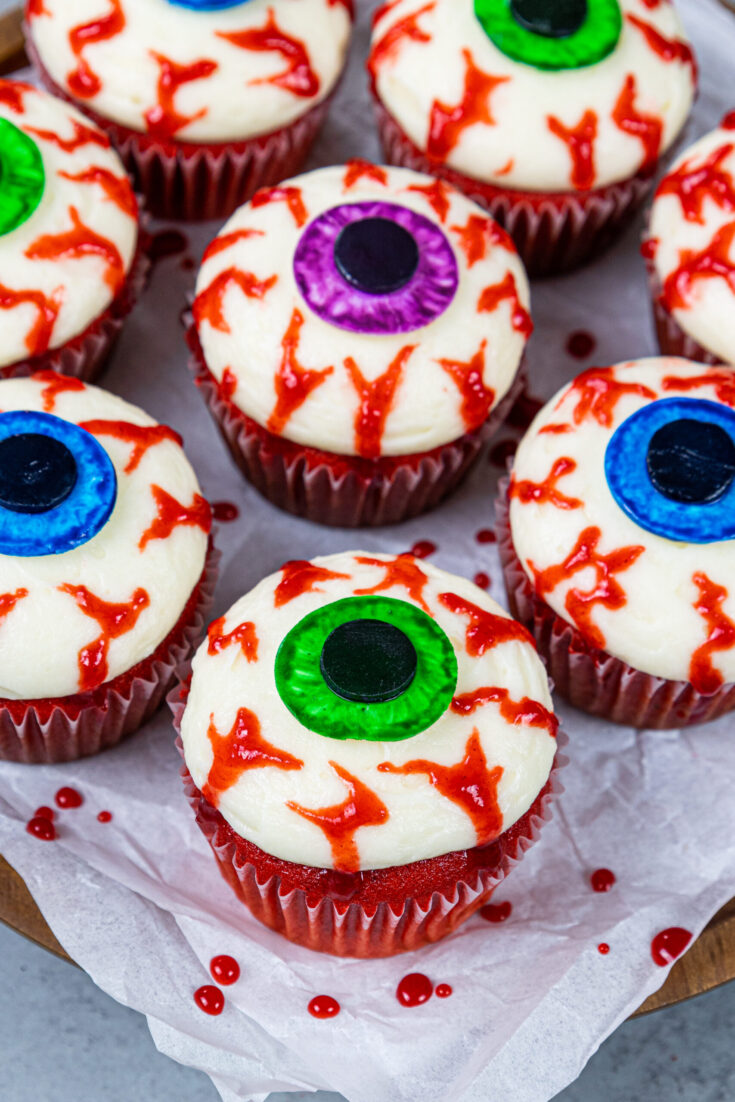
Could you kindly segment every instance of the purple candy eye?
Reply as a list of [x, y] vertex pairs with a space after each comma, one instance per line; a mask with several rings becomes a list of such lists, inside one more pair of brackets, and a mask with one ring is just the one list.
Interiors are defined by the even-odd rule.
[[458, 288], [459, 276], [456, 258], [447, 238], [436, 224], [407, 207], [378, 201], [339, 205], [325, 212], [307, 226], [296, 248], [294, 259], [294, 276], [304, 299], [318, 316], [334, 326], [355, 332], [384, 335], [410, 332], [428, 325], [442, 314], [452, 302]]

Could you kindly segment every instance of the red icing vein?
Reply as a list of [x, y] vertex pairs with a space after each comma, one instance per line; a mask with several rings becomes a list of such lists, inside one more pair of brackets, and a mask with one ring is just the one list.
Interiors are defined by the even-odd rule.
[[74, 132], [71, 138], [65, 139], [53, 131], [30, 127], [26, 128], [28, 133], [32, 133], [37, 137], [55, 144], [64, 152], [71, 153], [88, 144], [94, 144], [106, 149], [110, 147], [110, 142], [106, 134], [85, 125], [74, 119], [68, 119]]
[[597, 137], [598, 127], [598, 118], [594, 111], [587, 109], [576, 126], [567, 127], [557, 118], [551, 115], [547, 116], [547, 123], [550, 131], [567, 145], [572, 161], [572, 168], [570, 180], [573, 187], [578, 190], [588, 190], [593, 187], [595, 180], [594, 144]]
[[409, 345], [400, 350], [385, 372], [372, 381], [366, 381], [355, 361], [350, 356], [343, 362], [359, 398], [359, 405], [355, 419], [355, 447], [358, 455], [370, 459], [378, 458], [381, 454], [382, 438], [387, 418], [393, 406], [395, 395], [408, 360], [415, 349], [417, 345]]
[[[13, 81], [4, 81], [0, 83], [0, 104], [19, 114], [25, 114], [25, 105], [24, 98], [26, 93], [37, 91], [33, 86], [25, 82]], [[33, 13], [29, 11], [29, 18]]]
[[401, 555], [389, 562], [365, 556], [357, 556], [356, 561], [364, 565], [372, 565], [384, 569], [385, 575], [382, 581], [371, 588], [358, 589], [354, 590], [355, 596], [370, 595], [385, 591], [397, 586], [405, 588], [410, 598], [429, 614], [431, 613], [423, 598], [423, 591], [428, 581], [428, 577], [415, 562], [413, 555]]
[[345, 191], [349, 190], [364, 177], [387, 187], [388, 181], [386, 172], [383, 168], [363, 159], [355, 158], [347, 162], [343, 183], [343, 187]]
[[710, 200], [723, 210], [735, 211], [735, 188], [733, 178], [722, 166], [735, 149], [735, 143], [726, 143], [716, 149], [703, 161], [697, 164], [696, 158], [687, 160], [675, 171], [666, 176], [657, 189], [656, 198], [671, 194], [679, 199], [686, 220], [701, 224], [705, 222], [703, 211], [706, 200]]
[[266, 24], [261, 28], [253, 28], [236, 32], [215, 32], [217, 36], [242, 49], [259, 52], [278, 52], [286, 62], [286, 68], [281, 72], [271, 77], [252, 79], [250, 85], [273, 84], [282, 88], [298, 97], [312, 97], [318, 94], [320, 87], [319, 77], [312, 67], [307, 49], [301, 40], [285, 33], [277, 24], [273, 9], [269, 8]]
[[157, 85], [157, 105], [146, 111], [144, 116], [148, 132], [160, 138], [171, 139], [183, 128], [206, 115], [209, 109], [203, 108], [191, 115], [184, 115], [177, 111], [175, 104], [176, 93], [181, 86], [190, 82], [205, 79], [217, 70], [217, 63], [209, 59], [201, 59], [186, 65], [179, 64], [159, 53], [151, 52], [159, 67], [159, 77]]
[[293, 414], [324, 381], [334, 371], [332, 366], [320, 370], [304, 368], [297, 359], [304, 317], [299, 309], [295, 307], [287, 330], [282, 340], [283, 356], [275, 378], [276, 403], [267, 423], [267, 430], [280, 435]]
[[150, 605], [150, 599], [146, 589], [139, 587], [128, 602], [118, 603], [107, 602], [93, 593], [85, 586], [66, 583], [59, 586], [59, 590], [74, 598], [80, 610], [96, 622], [102, 631], [98, 638], [80, 650], [78, 658], [80, 692], [88, 691], [103, 683], [107, 679], [109, 646], [111, 641], [133, 630], [142, 611]]
[[692, 50], [687, 43], [679, 39], [671, 39], [667, 38], [651, 24], [635, 15], [628, 13], [625, 17], [629, 23], [642, 33], [649, 47], [655, 54], [666, 62], [677, 61], [690, 67], [692, 78], [696, 84], [698, 74], [696, 61]]
[[97, 233], [83, 223], [75, 207], [69, 206], [69, 213], [74, 228], [63, 233], [43, 235], [26, 249], [25, 254], [29, 259], [54, 260], [67, 257], [74, 259], [92, 256], [100, 257], [105, 265], [104, 279], [113, 295], [117, 295], [125, 279], [125, 267], [121, 256], [115, 244], [107, 238]]
[[223, 736], [218, 731], [211, 716], [207, 733], [214, 755], [207, 779], [202, 788], [202, 794], [213, 806], [218, 807], [220, 795], [235, 784], [244, 772], [256, 768], [275, 767], [285, 771], [301, 770], [303, 761], [269, 743], [262, 737], [260, 723], [257, 716], [247, 708], [241, 707], [229, 732]]
[[699, 590], [699, 596], [694, 605], [696, 611], [704, 620], [709, 632], [706, 642], [695, 651], [691, 659], [689, 679], [696, 691], [706, 695], [711, 695], [718, 691], [724, 683], [723, 675], [713, 666], [712, 654], [731, 650], [735, 645], [735, 623], [727, 617], [722, 607], [728, 595], [728, 589], [714, 582], [703, 572], [694, 573], [693, 579]]
[[490, 703], [499, 703], [501, 716], [510, 724], [514, 725], [543, 728], [553, 737], [557, 736], [558, 720], [543, 704], [528, 697], [524, 697], [519, 701], [512, 700], [507, 689], [499, 687], [482, 687], [474, 691], [459, 695], [452, 700], [451, 709], [455, 713], [465, 715], [473, 714], [478, 708]]
[[483, 340], [478, 350], [468, 362], [464, 362], [442, 359], [438, 361], [443, 369], [451, 376], [458, 388], [462, 398], [461, 413], [466, 429], [470, 431], [480, 426], [487, 419], [495, 400], [495, 391], [484, 383], [485, 357], [487, 341]]
[[31, 289], [17, 291], [0, 284], [0, 310], [9, 310], [25, 304], [31, 304], [36, 309], [36, 317], [25, 336], [25, 344], [30, 356], [39, 355], [48, 349], [52, 336], [55, 323], [63, 301], [61, 292], [56, 292], [53, 298], [49, 298], [40, 291]]
[[534, 327], [529, 313], [520, 300], [514, 275], [509, 271], [502, 281], [494, 285], [486, 287], [481, 294], [477, 306], [478, 312], [492, 312], [497, 309], [501, 302], [508, 300], [511, 304], [511, 318], [513, 329], [527, 338], [531, 336]]
[[258, 657], [258, 638], [255, 625], [252, 621], [246, 621], [238, 625], [228, 633], [224, 633], [225, 615], [210, 623], [208, 630], [208, 655], [215, 655], [235, 645], [239, 646], [241, 652], [248, 662], [256, 662]]
[[589, 417], [594, 418], [602, 427], [612, 427], [614, 413], [618, 402], [625, 394], [633, 394], [650, 399], [655, 399], [657, 395], [652, 389], [641, 384], [620, 382], [615, 376], [613, 367], [593, 367], [581, 373], [575, 380], [570, 389], [557, 405], [557, 409], [573, 392], [579, 395], [573, 414], [574, 423], [579, 425]]
[[701, 375], [690, 377], [684, 377], [668, 376], [664, 377], [662, 385], [664, 390], [676, 389], [685, 392], [705, 386], [711, 386], [715, 388], [717, 398], [725, 404], [735, 408], [735, 372], [724, 369], [714, 369]]
[[107, 15], [73, 28], [69, 33], [69, 42], [71, 49], [77, 60], [77, 68], [67, 75], [67, 83], [72, 93], [82, 99], [89, 99], [98, 94], [102, 87], [102, 81], [92, 69], [83, 55], [86, 48], [91, 45], [112, 39], [123, 31], [126, 21], [122, 8], [121, 0], [110, 0], [111, 9]]
[[684, 249], [680, 254], [680, 265], [666, 279], [661, 297], [661, 301], [669, 312], [678, 308], [685, 308], [690, 304], [693, 286], [701, 280], [713, 278], [720, 278], [726, 281], [734, 295], [735, 293], [735, 264], [730, 255], [735, 239], [735, 221], [719, 229], [709, 245], [699, 252]]
[[637, 94], [637, 88], [635, 76], [628, 73], [612, 113], [612, 119], [619, 129], [641, 141], [644, 151], [644, 159], [640, 169], [641, 173], [653, 172], [657, 162], [663, 135], [663, 124], [661, 118], [644, 114], [636, 109], [635, 102]]
[[157, 484], [152, 484], [151, 488], [158, 514], [140, 538], [138, 546], [142, 551], [151, 540], [167, 539], [178, 526], [200, 527], [204, 533], [208, 534], [211, 528], [211, 510], [207, 501], [199, 494], [195, 492], [191, 505], [185, 506]]
[[306, 560], [293, 560], [286, 563], [282, 568], [282, 577], [275, 591], [274, 599], [275, 607], [280, 607], [288, 603], [292, 600], [306, 593], [323, 591], [318, 589], [318, 583], [334, 579], [346, 579], [348, 575], [335, 572], [323, 567], [318, 566]]
[[278, 280], [277, 274], [261, 281], [252, 273], [243, 271], [235, 266], [223, 270], [195, 299], [192, 308], [193, 316], [198, 327], [206, 320], [216, 330], [227, 333], [232, 332], [223, 311], [223, 299], [232, 285], [237, 286], [245, 297], [252, 299], [262, 299]]
[[59, 176], [78, 183], [99, 185], [108, 199], [114, 203], [123, 213], [134, 219], [137, 218], [138, 208], [136, 199], [128, 180], [117, 175], [108, 169], [98, 166], [93, 166], [75, 175], [65, 172], [59, 172]]
[[540, 483], [536, 483], [530, 480], [517, 481], [512, 477], [509, 489], [509, 495], [511, 499], [516, 498], [524, 504], [533, 502], [537, 504], [551, 504], [558, 508], [565, 510], [573, 510], [582, 506], [583, 502], [579, 499], [566, 496], [557, 487], [558, 480], [578, 469], [576, 461], [568, 457], [560, 457], [554, 463], [548, 476]]
[[163, 425], [143, 426], [120, 420], [93, 419], [80, 423], [80, 427], [95, 435], [107, 435], [133, 445], [129, 459], [124, 469], [124, 473], [128, 474], [136, 470], [145, 453], [151, 448], [166, 440], [182, 446], [183, 442], [179, 434], [169, 426]]
[[463, 97], [459, 104], [452, 107], [436, 99], [432, 105], [427, 143], [427, 154], [432, 159], [444, 161], [460, 141], [464, 130], [480, 123], [491, 126], [496, 124], [490, 108], [490, 97], [497, 87], [509, 81], [510, 77], [495, 77], [477, 68], [470, 50], [462, 49], [466, 67]]
[[470, 656], [479, 657], [494, 647], [503, 643], [513, 641], [531, 644], [535, 648], [535, 643], [530, 633], [519, 623], [509, 618], [485, 610], [456, 594], [447, 592], [439, 595], [439, 601], [454, 614], [468, 617], [469, 625], [466, 630], [465, 647]]
[[253, 236], [264, 236], [263, 231], [254, 229], [241, 229], [229, 233], [220, 235], [211, 242], [204, 253], [202, 263], [204, 263], [211, 258], [242, 240], [245, 240]]
[[260, 189], [251, 199], [251, 206], [255, 209], [273, 202], [285, 202], [298, 228], [303, 227], [308, 219], [309, 215], [303, 200], [301, 188], [293, 186], [285, 186]]
[[442, 180], [434, 179], [430, 184], [422, 185], [415, 184], [408, 187], [407, 191], [418, 193], [424, 195], [442, 224], [444, 223], [450, 208], [449, 195], [447, 186]]
[[489, 246], [497, 245], [515, 254], [515, 246], [506, 231], [491, 219], [478, 215], [469, 215], [468, 221], [465, 226], [454, 225], [450, 228], [458, 235], [458, 243], [465, 254], [469, 268], [486, 257]]
[[44, 370], [34, 374], [33, 378], [37, 382], [42, 382], [46, 384], [41, 391], [44, 412], [54, 412], [57, 397], [60, 393], [69, 392], [79, 392], [85, 389], [84, 381], [75, 377], [62, 375], [50, 370]]
[[[419, 19], [424, 15], [433, 11], [436, 6], [435, 2], [429, 2], [415, 12], [398, 20], [373, 46], [367, 65], [371, 77], [375, 80], [377, 76], [379, 67], [389, 59], [394, 59], [399, 54], [402, 43], [406, 40], [422, 43], [431, 41], [431, 36], [419, 26]], [[384, 15], [388, 13], [392, 5], [385, 4], [382, 8], [375, 12], [373, 20], [374, 24]]]

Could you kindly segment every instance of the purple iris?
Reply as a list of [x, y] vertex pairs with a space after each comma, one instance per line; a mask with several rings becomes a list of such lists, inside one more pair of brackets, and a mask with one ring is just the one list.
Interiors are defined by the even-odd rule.
[[318, 316], [334, 326], [355, 332], [383, 335], [411, 332], [430, 324], [444, 312], [455, 298], [459, 280], [457, 261], [449, 241], [436, 224], [413, 210], [396, 204], [375, 201], [341, 205], [330, 209], [312, 221], [301, 236], [294, 257], [294, 276], [304, 299]]

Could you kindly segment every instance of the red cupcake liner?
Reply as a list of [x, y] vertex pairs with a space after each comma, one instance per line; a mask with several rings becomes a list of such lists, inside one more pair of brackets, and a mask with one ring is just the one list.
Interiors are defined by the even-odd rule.
[[49, 370], [89, 382], [97, 378], [112, 352], [126, 320], [146, 286], [151, 264], [148, 254], [151, 240], [144, 216], [139, 225], [137, 248], [125, 281], [119, 293], [103, 313], [93, 320], [83, 332], [59, 347], [0, 368], [0, 378], [26, 377], [40, 371]]
[[694, 725], [718, 718], [735, 708], [735, 683], [724, 684], [715, 694], [705, 695], [697, 692], [690, 682], [668, 680], [645, 673], [587, 642], [578, 629], [563, 619], [537, 594], [516, 553], [511, 534], [508, 479], [501, 482], [496, 509], [496, 527], [500, 555], [511, 614], [530, 630], [556, 690], [573, 705], [581, 710], [614, 722], [639, 728], [668, 729]]
[[563, 273], [588, 263], [614, 243], [643, 204], [653, 187], [653, 174], [649, 171], [603, 188], [582, 192], [545, 193], [506, 189], [468, 177], [439, 162], [429, 159], [410, 139], [382, 104], [373, 87], [379, 134], [387, 162], [442, 178], [480, 205], [511, 235], [530, 277], [537, 278]]
[[482, 427], [448, 444], [423, 453], [371, 460], [341, 455], [299, 445], [269, 432], [222, 395], [216, 380], [207, 367], [197, 331], [188, 313], [183, 319], [187, 327], [187, 341], [192, 352], [190, 366], [196, 384], [234, 460], [247, 479], [268, 501], [288, 512], [322, 524], [348, 528], [396, 524], [434, 508], [460, 484], [478, 458], [487, 440], [500, 426], [523, 389], [524, 373], [520, 370], [511, 387]]
[[646, 263], [651, 294], [654, 324], [659, 348], [663, 355], [678, 356], [697, 362], [714, 366], [723, 364], [722, 359], [699, 343], [684, 331], [670, 311], [666, 308], [661, 300], [662, 290], [661, 282], [652, 260], [646, 257]]
[[90, 691], [64, 697], [33, 700], [0, 699], [0, 760], [28, 763], [55, 763], [69, 761], [94, 754], [115, 745], [136, 731], [160, 706], [179, 668], [190, 656], [204, 629], [212, 602], [220, 554], [210, 539], [204, 569], [177, 622], [153, 653], [122, 674]]
[[[334, 955], [367, 958], [385, 957], [417, 949], [446, 937], [478, 910], [538, 838], [542, 828], [553, 816], [553, 801], [565, 790], [558, 774], [567, 761], [562, 751], [568, 739], [559, 731], [558, 746], [549, 780], [525, 815], [491, 844], [391, 868], [351, 874], [297, 864], [275, 858], [238, 835], [195, 785], [185, 765], [181, 769], [187, 799], [219, 865], [220, 873], [259, 922], [306, 948]], [[189, 690], [188, 679], [168, 695], [178, 733]], [[183, 756], [181, 739], [176, 743]]]
[[146, 199], [147, 208], [158, 218], [194, 221], [226, 218], [259, 189], [297, 174], [302, 166], [327, 114], [336, 90], [289, 125], [272, 132], [241, 141], [218, 143], [179, 142], [159, 138], [124, 126], [95, 112], [56, 83], [44, 67], [26, 23], [26, 50], [45, 87], [80, 110], [108, 135]]

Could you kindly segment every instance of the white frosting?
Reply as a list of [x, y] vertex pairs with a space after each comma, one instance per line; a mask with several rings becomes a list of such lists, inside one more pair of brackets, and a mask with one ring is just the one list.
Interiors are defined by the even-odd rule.
[[416, 146], [426, 151], [433, 108], [437, 102], [452, 109], [463, 102], [467, 67], [464, 54], [469, 51], [478, 70], [502, 81], [485, 98], [494, 124], [478, 123], [465, 128], [445, 161], [450, 167], [473, 178], [512, 189], [568, 191], [575, 187], [569, 146], [551, 131], [548, 119], [554, 116], [566, 129], [576, 128], [588, 111], [597, 116], [592, 179], [584, 186], [598, 188], [634, 176], [647, 161], [642, 140], [624, 131], [614, 122], [613, 112], [629, 76], [635, 78], [635, 110], [662, 123], [661, 153], [673, 143], [689, 113], [695, 88], [692, 66], [677, 59], [667, 61], [650, 47], [641, 30], [630, 22], [630, 16], [643, 21], [669, 40], [685, 40], [675, 8], [666, 0], [654, 6], [642, 0], [620, 0], [625, 25], [616, 48], [600, 63], [575, 70], [546, 71], [511, 60], [494, 45], [475, 16], [473, 0], [397, 0], [376, 23], [373, 35], [373, 51], [401, 21], [418, 13], [418, 35], [400, 37], [381, 60], [377, 54], [376, 88], [381, 101]]
[[[361, 399], [344, 361], [351, 356], [368, 382], [381, 376], [404, 348], [414, 347], [405, 365], [384, 426], [381, 455], [392, 456], [426, 451], [462, 437], [470, 428], [462, 414], [462, 393], [440, 360], [469, 364], [478, 354], [484, 357], [483, 383], [495, 392], [491, 408], [507, 393], [517, 373], [527, 338], [512, 322], [516, 304], [507, 297], [490, 312], [477, 309], [484, 290], [512, 277], [522, 309], [528, 310], [530, 296], [526, 274], [511, 242], [473, 202], [445, 184], [437, 184], [448, 207], [442, 223], [425, 192], [413, 190], [435, 184], [430, 178], [401, 169], [378, 169], [388, 182], [382, 183], [364, 174], [349, 187], [344, 186], [348, 166], [321, 169], [286, 182], [282, 187], [298, 188], [305, 212], [300, 217], [301, 227], [283, 198], [257, 206], [246, 204], [237, 211], [221, 231], [218, 242], [242, 231], [257, 231], [215, 252], [217, 241], [206, 255], [197, 282], [197, 294], [202, 295], [227, 268], [250, 274], [263, 283], [277, 279], [260, 297], [247, 297], [234, 280], [226, 287], [222, 303], [223, 325], [216, 329], [204, 320], [198, 329], [208, 367], [219, 382], [227, 368], [237, 381], [233, 402], [262, 426], [267, 426], [276, 404], [276, 378], [284, 355], [283, 340], [296, 310], [304, 317], [296, 358], [305, 369], [333, 369], [289, 418], [281, 434], [298, 443], [346, 455], [357, 454], [355, 423]], [[390, 335], [359, 334], [338, 328], [314, 314], [297, 288], [293, 270], [294, 251], [308, 222], [324, 211], [341, 204], [376, 200], [402, 204], [440, 225], [455, 254], [459, 272], [459, 286], [452, 304], [435, 321], [413, 332]], [[500, 245], [488, 242], [484, 258], [469, 263], [459, 230], [473, 218], [502, 236]]]
[[[723, 264], [704, 278], [696, 278], [686, 285], [679, 282], [681, 297], [674, 296], [671, 312], [682, 329], [700, 344], [727, 363], [735, 363], [735, 202], [735, 129], [720, 128], [704, 136], [677, 159], [659, 187], [651, 212], [649, 236], [655, 249], [653, 264], [663, 290], [668, 280], [672, 282], [683, 261], [705, 254], [714, 246]], [[683, 181], [687, 189], [695, 187], [690, 206], [685, 208], [681, 190]], [[697, 184], [696, 175], [701, 171], [701, 180]], [[729, 280], [726, 273], [729, 262]]]
[[[188, 507], [199, 490], [196, 476], [179, 444], [167, 438], [146, 448], [136, 468], [126, 473], [134, 445], [97, 430], [94, 435], [113, 461], [117, 477], [117, 498], [110, 519], [89, 542], [62, 554], [31, 557], [0, 556], [3, 594], [28, 591], [0, 621], [0, 697], [25, 699], [67, 696], [80, 690], [79, 653], [102, 635], [99, 623], [80, 609], [74, 596], [58, 588], [64, 585], [83, 586], [104, 601], [126, 604], [141, 587], [150, 599], [132, 628], [109, 641], [107, 681], [114, 678], [150, 655], [176, 624], [202, 572], [207, 548], [207, 536], [201, 527], [178, 524], [167, 538], [152, 538], [140, 549], [141, 538], [158, 514], [152, 488], [155, 484]], [[31, 378], [0, 381], [0, 409], [46, 411], [74, 423], [102, 419], [153, 427], [157, 423], [140, 409], [103, 390], [73, 381], [74, 390], [47, 391], [54, 378], [68, 385], [70, 381], [46, 372]]]
[[[361, 869], [393, 866], [476, 846], [478, 834], [464, 808], [442, 795], [425, 774], [403, 775], [378, 770], [380, 763], [402, 764], [422, 758], [448, 767], [464, 760], [468, 739], [477, 730], [489, 770], [502, 766], [497, 795], [504, 831], [528, 810], [548, 778], [557, 743], [547, 729], [510, 723], [501, 717], [499, 704], [487, 703], [468, 716], [448, 711], [427, 730], [401, 742], [374, 742], [323, 737], [303, 727], [281, 701], [275, 684], [274, 663], [282, 639], [303, 617], [322, 606], [383, 582], [391, 556], [365, 554], [378, 564], [359, 564], [357, 551], [316, 559], [314, 564], [348, 576], [319, 582], [311, 590], [275, 608], [274, 594], [283, 574], [269, 576], [231, 608], [218, 632], [229, 632], [250, 621], [257, 635], [257, 660], [248, 660], [238, 644], [210, 653], [205, 642], [195, 656], [191, 689], [181, 727], [187, 765], [197, 786], [205, 787], [214, 756], [207, 732], [211, 718], [220, 734], [228, 733], [243, 705], [257, 715], [264, 740], [305, 763], [302, 768], [286, 770], [271, 766], [246, 769], [232, 786], [219, 793], [218, 808], [236, 832], [269, 853], [286, 860], [319, 867], [334, 867], [332, 849], [322, 829], [287, 806], [289, 800], [309, 809], [340, 805], [350, 793], [329, 762], [334, 762], [364, 784], [383, 802], [389, 814], [382, 824], [358, 828], [355, 835]], [[487, 611], [507, 619], [507, 614], [473, 584], [421, 562], [416, 564], [427, 578], [421, 593], [431, 614], [450, 638], [458, 660], [457, 695], [485, 686], [505, 686], [514, 701], [527, 696], [551, 709], [547, 677], [531, 642], [504, 641], [475, 658], [466, 649], [468, 617], [448, 610], [439, 599], [439, 594], [452, 592]], [[405, 587], [393, 586], [380, 594], [415, 604]]]
[[[198, 11], [164, 0], [44, 0], [42, 13], [31, 19], [31, 33], [43, 64], [56, 83], [99, 114], [140, 132], [156, 129], [148, 123], [149, 112], [160, 110], [161, 55], [180, 68], [174, 72], [187, 79], [173, 90], [173, 110], [179, 117], [173, 137], [183, 142], [221, 142], [245, 139], [285, 127], [324, 99], [334, 87], [342, 69], [349, 42], [352, 21], [343, 0], [253, 0], [218, 11]], [[80, 97], [78, 84], [70, 77], [80, 64], [72, 46], [74, 29], [113, 16], [109, 37], [98, 40], [89, 35], [81, 56], [101, 82], [94, 95]], [[222, 36], [270, 29], [270, 35], [247, 39], [248, 49]], [[194, 77], [186, 69], [202, 60], [212, 63]], [[288, 38], [279, 52], [276, 36], [279, 31]], [[283, 74], [291, 72], [290, 86], [284, 86]]]
[[[48, 131], [71, 143], [78, 134], [74, 125], [90, 130], [90, 123], [73, 108], [51, 96], [21, 83], [0, 81], [0, 115], [32, 138], [42, 155], [45, 177], [44, 193], [35, 211], [23, 224], [0, 238], [0, 366], [8, 365], [51, 348], [57, 348], [83, 332], [114, 301], [134, 257], [138, 236], [137, 208], [125, 169], [103, 133], [92, 127], [100, 141], [86, 141], [67, 152], [52, 138], [40, 137], [34, 130]], [[79, 221], [93, 233], [109, 242], [109, 258], [101, 252], [88, 251], [48, 258], [25, 255], [41, 238], [62, 237], [74, 229], [73, 207]], [[12, 304], [5, 292], [35, 292], [40, 305], [47, 298], [51, 312], [57, 311], [48, 342], [35, 343], [34, 338], [42, 307], [28, 301]], [[101, 169], [109, 182], [107, 191], [99, 179], [74, 180], [67, 177], [88, 176], [94, 169]], [[119, 189], [120, 204], [110, 196], [109, 186]]]
[[[616, 429], [633, 413], [655, 399], [633, 391], [624, 392], [611, 410], [609, 425], [599, 422], [604, 416], [601, 400], [585, 414], [579, 406], [578, 424], [574, 415], [583, 392], [573, 383], [566, 386], [540, 411], [518, 449], [513, 468], [513, 481], [544, 482], [559, 459], [570, 458], [577, 466], [556, 480], [559, 493], [583, 503], [579, 508], [561, 508], [548, 501], [512, 499], [510, 514], [514, 547], [530, 579], [534, 580], [529, 560], [539, 571], [567, 560], [585, 528], [599, 528], [601, 535], [596, 551], [603, 555], [631, 546], [644, 549], [630, 566], [612, 575], [626, 597], [622, 607], [613, 609], [596, 602], [591, 606], [591, 625], [604, 636], [603, 649], [637, 669], [673, 681], [689, 680], [693, 653], [706, 642], [712, 630], [695, 608], [701, 594], [693, 575], [703, 572], [711, 582], [729, 591], [721, 610], [735, 623], [735, 543], [730, 540], [705, 545], [672, 541], [644, 530], [619, 507], [609, 490], [604, 471], [605, 450]], [[735, 382], [732, 370], [710, 368], [677, 358], [653, 358], [617, 365], [609, 370], [614, 382], [648, 388], [658, 398], [685, 396], [723, 402], [716, 384], [718, 380], [732, 388]], [[570, 589], [592, 594], [598, 573], [588, 566], [541, 595], [561, 618], [574, 623], [565, 603]], [[735, 682], [735, 648], [713, 652], [711, 661], [726, 683]], [[695, 386], [663, 385], [666, 378], [693, 379], [707, 375], [714, 381]], [[571, 429], [560, 434], [540, 431], [547, 425], [568, 424]]]

